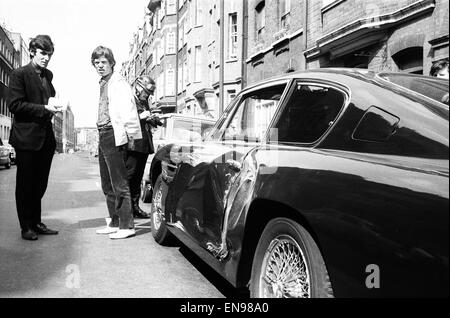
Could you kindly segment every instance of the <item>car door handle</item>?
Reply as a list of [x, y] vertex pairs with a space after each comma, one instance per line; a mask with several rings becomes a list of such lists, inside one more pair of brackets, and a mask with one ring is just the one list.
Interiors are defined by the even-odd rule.
[[239, 162], [235, 160], [229, 159], [226, 163], [228, 167], [232, 170], [236, 172], [240, 172], [242, 167], [242, 164]]

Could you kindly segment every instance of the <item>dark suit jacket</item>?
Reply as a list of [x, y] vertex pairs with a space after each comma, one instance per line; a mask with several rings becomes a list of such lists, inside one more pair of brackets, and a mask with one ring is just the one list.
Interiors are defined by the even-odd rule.
[[[134, 143], [134, 147], [133, 151], [148, 154], [153, 154], [155, 151], [152, 136], [151, 128], [151, 124], [144, 120], [140, 120], [140, 122], [142, 133], [142, 139], [137, 139]], [[149, 110], [148, 104], [143, 103], [136, 98], [135, 97], [136, 108], [137, 106], [138, 115], [145, 111]]]
[[9, 109], [14, 115], [10, 137], [10, 144], [17, 150], [26, 150], [37, 151], [41, 149], [46, 138], [52, 138], [53, 143], [55, 139], [51, 121], [53, 114], [44, 107], [48, 102], [48, 99], [55, 96], [55, 90], [51, 83], [53, 76], [52, 72], [47, 69], [43, 70], [43, 75], [47, 80], [50, 90], [50, 97], [43, 86], [42, 82], [31, 63], [13, 71], [10, 78], [9, 93]]

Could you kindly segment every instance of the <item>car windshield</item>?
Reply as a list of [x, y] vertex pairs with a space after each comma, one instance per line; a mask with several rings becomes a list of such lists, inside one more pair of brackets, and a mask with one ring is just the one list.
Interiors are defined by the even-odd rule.
[[428, 97], [434, 100], [448, 105], [449, 91], [449, 82], [446, 80], [425, 76], [397, 73], [384, 73], [379, 75], [383, 79], [395, 84], [403, 87], [410, 90]]

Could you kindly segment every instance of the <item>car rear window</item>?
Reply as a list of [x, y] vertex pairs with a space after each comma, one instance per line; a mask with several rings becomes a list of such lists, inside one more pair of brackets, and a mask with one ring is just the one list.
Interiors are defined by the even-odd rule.
[[380, 74], [380, 77], [390, 82], [403, 87], [412, 91], [428, 97], [434, 100], [448, 105], [449, 91], [449, 83], [447, 80], [439, 79], [431, 77], [407, 74], [400, 74], [387, 73], [383, 74]]

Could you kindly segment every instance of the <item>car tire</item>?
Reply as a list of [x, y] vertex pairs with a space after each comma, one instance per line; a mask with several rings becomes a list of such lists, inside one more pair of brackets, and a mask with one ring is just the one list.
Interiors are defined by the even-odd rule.
[[158, 244], [163, 245], [170, 245], [173, 241], [173, 236], [167, 228], [166, 222], [164, 218], [164, 207], [163, 202], [164, 198], [163, 187], [163, 182], [162, 177], [160, 174], [155, 182], [151, 207], [151, 231], [154, 239]]
[[[267, 224], [259, 240], [254, 256], [251, 273], [250, 286], [250, 297], [256, 298], [330, 298], [334, 296], [326, 267], [318, 246], [307, 230], [295, 221], [285, 218], [276, 218]], [[275, 266], [283, 262], [284, 266]], [[297, 276], [293, 280], [293, 275]]]
[[11, 163], [10, 162], [6, 164], [5, 167], [6, 169], [10, 169], [11, 167]]
[[149, 203], [151, 202], [152, 194], [151, 186], [149, 182], [148, 181], [142, 180], [141, 185], [141, 198], [143, 203]]

